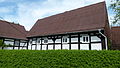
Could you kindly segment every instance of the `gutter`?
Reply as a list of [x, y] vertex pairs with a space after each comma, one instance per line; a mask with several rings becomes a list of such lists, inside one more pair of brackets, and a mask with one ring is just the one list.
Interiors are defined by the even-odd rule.
[[98, 30], [99, 32], [105, 39], [106, 50], [108, 50], [107, 44], [108, 46], [107, 42], [107, 38], [101, 31], [101, 29]]

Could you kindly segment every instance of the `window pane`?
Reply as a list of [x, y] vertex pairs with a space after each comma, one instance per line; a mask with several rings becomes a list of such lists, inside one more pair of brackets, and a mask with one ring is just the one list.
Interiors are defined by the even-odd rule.
[[65, 42], [67, 42], [67, 38], [65, 38]]
[[88, 37], [86, 37], [86, 42], [88, 42]]
[[85, 42], [85, 37], [83, 37], [83, 42]]

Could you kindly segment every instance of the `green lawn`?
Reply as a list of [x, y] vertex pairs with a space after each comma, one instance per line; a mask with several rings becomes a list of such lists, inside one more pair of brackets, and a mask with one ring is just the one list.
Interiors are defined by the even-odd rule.
[[120, 51], [90, 51], [74, 50], [48, 50], [44, 51], [26, 50], [0, 50], [0, 68], [27, 68], [25, 67], [32, 68], [43, 68], [41, 67], [46, 68], [120, 68]]

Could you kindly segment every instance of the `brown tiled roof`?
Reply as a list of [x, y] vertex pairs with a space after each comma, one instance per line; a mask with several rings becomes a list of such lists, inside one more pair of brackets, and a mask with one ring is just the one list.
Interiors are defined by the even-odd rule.
[[0, 20], [0, 37], [12, 38], [19, 39], [25, 39], [26, 41], [26, 35], [27, 33], [23, 25], [22, 27], [21, 25], [12, 23], [5, 21]]
[[106, 8], [105, 2], [102, 2], [88, 6], [76, 9], [76, 10], [69, 11], [59, 14], [48, 17], [43, 19], [39, 19], [29, 32], [27, 36], [28, 37], [41, 36], [46, 35], [59, 34], [63, 34], [67, 32], [76, 32], [80, 31], [89, 30], [100, 29], [105, 27], [106, 19], [107, 19]]
[[[118, 46], [119, 45], [119, 47], [120, 47], [120, 26], [119, 27], [112, 27], [112, 31], [111, 32], [112, 32], [112, 44], [113, 44], [113, 46], [116, 46], [117, 45]], [[119, 49], [120, 49], [120, 48]]]

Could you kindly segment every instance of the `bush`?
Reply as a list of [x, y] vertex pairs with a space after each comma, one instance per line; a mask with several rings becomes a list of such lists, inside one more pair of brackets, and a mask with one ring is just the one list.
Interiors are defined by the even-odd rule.
[[3, 68], [43, 68], [41, 67], [46, 68], [107, 68], [105, 67], [110, 68], [119, 68], [120, 66], [120, 51], [90, 51], [74, 50], [48, 50], [44, 51], [30, 50], [0, 50], [0, 67]]

